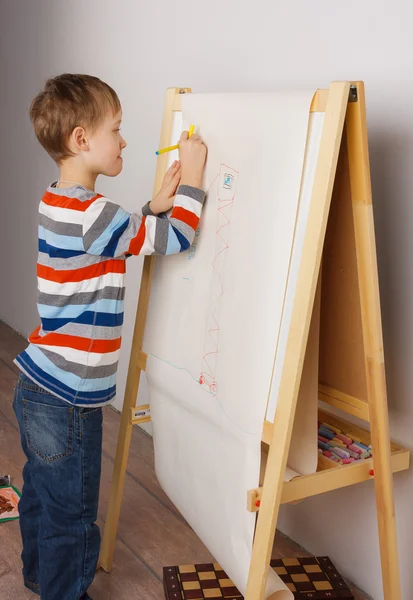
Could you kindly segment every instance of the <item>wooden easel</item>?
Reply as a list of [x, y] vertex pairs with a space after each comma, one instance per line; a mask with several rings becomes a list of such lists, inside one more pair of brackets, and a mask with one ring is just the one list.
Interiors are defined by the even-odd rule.
[[[325, 112], [324, 123], [298, 280], [274, 424], [265, 420], [263, 431], [263, 446], [266, 463], [263, 485], [259, 489], [246, 491], [249, 510], [258, 512], [258, 516], [245, 600], [263, 600], [280, 504], [292, 502], [374, 478], [375, 484], [384, 596], [385, 600], [402, 600], [400, 584], [392, 473], [409, 468], [409, 451], [390, 443], [376, 253], [368, 153], [364, 83], [337, 82], [332, 84], [329, 90], [319, 90], [314, 97], [310, 112]], [[317, 472], [313, 475], [298, 477], [287, 483], [282, 481], [288, 457], [298, 395], [317, 285], [322, 267], [319, 398], [325, 402], [370, 424], [370, 432], [320, 410], [320, 420], [352, 434], [373, 447], [373, 458], [342, 467], [320, 454]], [[146, 355], [142, 350], [142, 346], [154, 259], [147, 256], [144, 264], [122, 416], [110, 495], [109, 505], [100, 558], [100, 566], [107, 571], [111, 570], [133, 423], [149, 421], [148, 406], [135, 407], [141, 371], [146, 369]], [[191, 89], [172, 88], [167, 91], [160, 147], [167, 146], [170, 142], [174, 111], [181, 111], [181, 95]], [[164, 154], [158, 161], [154, 192], [158, 192], [168, 159]]]

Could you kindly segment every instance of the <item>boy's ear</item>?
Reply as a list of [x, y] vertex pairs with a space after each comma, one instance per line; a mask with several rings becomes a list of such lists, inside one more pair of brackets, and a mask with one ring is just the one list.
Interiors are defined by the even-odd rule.
[[71, 137], [71, 142], [73, 143], [75, 151], [87, 151], [89, 148], [87, 140], [85, 131], [83, 127], [76, 127], [73, 131]]

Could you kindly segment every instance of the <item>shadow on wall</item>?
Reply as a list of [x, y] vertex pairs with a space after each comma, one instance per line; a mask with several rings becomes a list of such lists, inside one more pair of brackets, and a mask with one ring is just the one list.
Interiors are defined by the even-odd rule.
[[413, 337], [406, 323], [412, 306], [406, 284], [411, 267], [411, 258], [413, 254], [413, 238], [410, 231], [413, 220], [413, 206], [408, 190], [413, 188], [413, 170], [409, 160], [413, 153], [413, 139], [409, 132], [397, 132], [390, 128], [379, 128], [376, 124], [369, 133], [369, 143], [378, 262], [381, 303], [389, 406], [393, 418], [407, 417], [403, 412], [410, 402], [402, 397], [412, 386], [406, 384], [412, 370], [405, 356], [413, 356]]

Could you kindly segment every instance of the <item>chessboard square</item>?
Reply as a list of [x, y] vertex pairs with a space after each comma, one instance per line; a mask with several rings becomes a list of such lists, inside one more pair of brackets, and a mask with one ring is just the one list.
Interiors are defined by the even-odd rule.
[[241, 594], [235, 586], [232, 587], [226, 588], [222, 590], [223, 596], [224, 598], [228, 598], [238, 594]]
[[202, 600], [204, 597], [202, 590], [189, 590], [184, 592], [184, 596], [185, 600]]
[[196, 572], [196, 569], [194, 565], [183, 565], [178, 567], [180, 573], [192, 573]]
[[308, 576], [304, 574], [293, 574], [292, 576], [291, 574], [291, 579], [295, 582], [306, 582], [310, 581]]
[[302, 592], [313, 592], [316, 590], [315, 589], [312, 583], [308, 581], [309, 582], [295, 582], [295, 585], [297, 589], [297, 591]]
[[322, 581], [318, 582], [314, 582], [314, 586], [318, 591], [333, 590], [333, 588], [330, 582], [328, 581]]
[[297, 589], [293, 583], [286, 583], [287, 587], [291, 592], [295, 593], [297, 590]]
[[218, 580], [214, 579], [215, 580], [202, 580], [200, 583], [201, 588], [204, 589], [219, 589], [219, 585]]
[[234, 586], [234, 584], [232, 580], [228, 578], [224, 578], [226, 579], [219, 579], [219, 583], [221, 587], [221, 588], [225, 588]]
[[286, 569], [289, 574], [304, 574], [305, 572], [304, 567], [300, 565], [298, 566], [288, 566]]
[[304, 568], [307, 573], [322, 573], [322, 572], [321, 568], [317, 565], [304, 565]]
[[311, 582], [312, 581], [324, 581], [327, 579], [326, 575], [322, 572], [318, 573], [309, 573], [308, 576]]
[[211, 571], [207, 572], [198, 572], [199, 579], [202, 581], [203, 580], [207, 580], [216, 579], [216, 575], [215, 572]]
[[206, 572], [213, 571], [214, 569], [214, 565], [211, 563], [207, 563], [205, 564], [196, 564], [195, 567], [198, 572]]
[[201, 586], [199, 582], [197, 581], [194, 581], [190, 582], [184, 582], [182, 585], [184, 591], [191, 590], [196, 590], [201, 589]]
[[223, 598], [221, 590], [217, 588], [208, 590], [204, 590], [204, 598]]
[[197, 581], [198, 581], [198, 578], [197, 573], [181, 573], [180, 575], [180, 579], [182, 582]]
[[288, 575], [280, 575], [281, 580], [285, 583], [293, 582], [292, 581], [292, 580], [291, 576], [287, 574]]
[[303, 565], [318, 565], [318, 562], [316, 558], [314, 557], [309, 557], [305, 558], [300, 558], [300, 563]]
[[298, 561], [299, 560], [294, 558], [292, 559], [285, 558], [281, 560], [286, 567], [293, 566], [300, 566], [300, 562]]
[[287, 569], [286, 571], [285, 567], [275, 567], [275, 572], [279, 575], [286, 575], [287, 573]]
[[214, 570], [218, 571], [222, 570], [222, 566], [218, 563], [213, 563]]
[[217, 570], [216, 573], [217, 580], [218, 579], [227, 579], [228, 577], [228, 576], [225, 571], [221, 570]]
[[281, 559], [271, 559], [270, 563], [271, 567], [282, 567], [283, 565], [283, 563]]

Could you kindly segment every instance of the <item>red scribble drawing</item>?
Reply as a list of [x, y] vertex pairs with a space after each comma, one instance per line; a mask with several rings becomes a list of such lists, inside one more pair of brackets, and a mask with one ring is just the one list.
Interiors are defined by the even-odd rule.
[[204, 352], [199, 380], [200, 385], [206, 388], [213, 394], [217, 394], [218, 386], [216, 379], [216, 367], [219, 348], [219, 322], [221, 306], [221, 300], [224, 293], [224, 280], [226, 260], [229, 247], [229, 239], [232, 209], [235, 197], [238, 172], [225, 164], [221, 164], [219, 173], [211, 185], [211, 190], [216, 184], [217, 210], [217, 225], [215, 239], [214, 259], [212, 265], [213, 272], [206, 326], [206, 332], [204, 348]]

